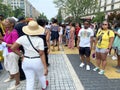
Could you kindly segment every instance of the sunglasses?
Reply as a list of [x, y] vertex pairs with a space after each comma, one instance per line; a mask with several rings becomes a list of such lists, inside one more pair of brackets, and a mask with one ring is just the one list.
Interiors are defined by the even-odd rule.
[[104, 25], [109, 25], [107, 24], [101, 24]]

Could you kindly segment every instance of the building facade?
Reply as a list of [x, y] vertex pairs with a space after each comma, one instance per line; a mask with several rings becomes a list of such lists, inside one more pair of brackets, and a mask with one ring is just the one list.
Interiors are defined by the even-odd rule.
[[25, 17], [28, 17], [37, 18], [40, 14], [33, 6], [28, 0], [3, 0], [3, 4], [9, 5], [8, 4], [13, 8], [11, 9], [15, 10], [15, 8], [21, 8], [23, 10]]
[[82, 17], [88, 17], [92, 19], [92, 17], [96, 16], [94, 14], [98, 12], [104, 12], [106, 16], [107, 19], [107, 15], [108, 15], [113, 12], [116, 11], [116, 12], [120, 12], [120, 0], [98, 0], [98, 4], [97, 7], [99, 7], [95, 10], [91, 10], [91, 9], [86, 11], [84, 16]]
[[31, 17], [36, 18], [39, 16], [40, 16], [39, 10], [38, 12], [34, 6], [33, 8], [33, 6], [28, 0], [24, 0], [25, 6], [25, 14], [27, 17]]

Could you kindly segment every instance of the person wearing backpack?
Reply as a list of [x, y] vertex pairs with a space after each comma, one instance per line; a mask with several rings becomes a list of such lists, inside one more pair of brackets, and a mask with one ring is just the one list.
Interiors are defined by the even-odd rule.
[[[101, 29], [97, 32], [95, 44], [94, 49], [96, 53], [96, 60], [97, 58], [96, 67], [92, 70], [95, 71], [99, 70], [99, 69], [101, 70], [97, 73], [100, 74], [104, 74], [105, 71], [104, 71], [107, 64], [107, 54], [109, 53], [110, 49], [112, 46], [112, 45], [114, 38], [114, 32], [113, 31], [108, 29], [108, 22], [107, 21], [103, 21], [103, 23]], [[100, 69], [100, 65], [102, 64], [102, 68]]]

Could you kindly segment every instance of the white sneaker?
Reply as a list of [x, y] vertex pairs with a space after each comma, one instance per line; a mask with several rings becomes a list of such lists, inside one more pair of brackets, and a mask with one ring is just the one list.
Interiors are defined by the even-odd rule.
[[101, 75], [104, 74], [104, 70], [101, 70], [97, 73]]
[[112, 56], [112, 60], [116, 60], [118, 58], [116, 56]]
[[8, 82], [12, 81], [14, 79], [7, 78], [9, 79], [4, 80], [5, 83]]
[[17, 85], [15, 85], [7, 89], [8, 90], [15, 90], [21, 85], [19, 84]]
[[86, 70], [90, 70], [90, 66], [88, 65], [86, 65]]
[[99, 67], [96, 67], [92, 70], [95, 71], [99, 70]]
[[82, 63], [78, 66], [81, 67], [82, 67], [86, 64]]

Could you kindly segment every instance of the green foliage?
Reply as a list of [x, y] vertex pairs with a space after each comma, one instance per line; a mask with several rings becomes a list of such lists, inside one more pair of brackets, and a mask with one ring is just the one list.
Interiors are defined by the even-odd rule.
[[47, 21], [49, 21], [46, 16], [46, 14], [45, 16], [43, 12], [42, 14], [39, 14], [41, 15], [37, 17], [40, 19], [43, 19]]
[[15, 8], [15, 10], [13, 10], [13, 16], [17, 18], [20, 16], [24, 16], [23, 10], [20, 8]]
[[54, 2], [56, 5], [56, 7], [64, 9], [66, 12], [64, 12], [68, 15], [66, 16], [70, 16], [70, 14], [73, 18], [75, 22], [79, 22], [81, 16], [82, 16], [87, 12], [85, 11], [90, 10], [88, 11], [96, 9], [97, 5], [97, 1], [99, 0], [54, 0]]
[[1, 3], [0, 4], [0, 14], [4, 15], [5, 18], [9, 16], [12, 16], [13, 15], [12, 10], [10, 6], [7, 6]]
[[100, 23], [104, 21], [105, 17], [105, 14], [102, 12], [100, 12], [95, 15], [97, 16], [93, 18], [92, 22], [100, 22]]
[[62, 18], [61, 9], [59, 9], [57, 17], [58, 23], [62, 23]]

